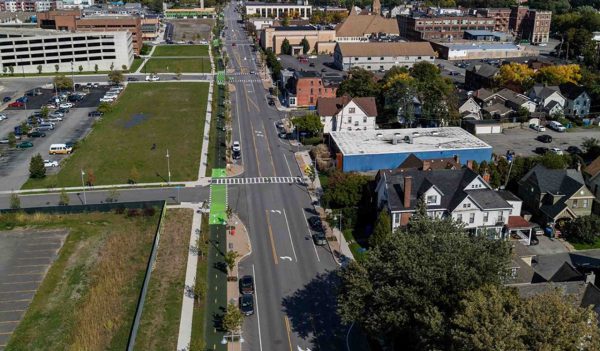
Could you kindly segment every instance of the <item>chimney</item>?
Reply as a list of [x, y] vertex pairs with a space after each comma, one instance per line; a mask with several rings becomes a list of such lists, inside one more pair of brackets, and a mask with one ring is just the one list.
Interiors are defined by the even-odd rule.
[[487, 170], [487, 168], [482, 176], [483, 180], [487, 183], [489, 184], [490, 180], [490, 174]]
[[586, 283], [590, 283], [595, 285], [595, 278], [596, 280], [595, 273], [593, 272], [589, 272], [591, 273], [586, 274]]
[[410, 198], [412, 189], [412, 176], [405, 176], [404, 179], [404, 206], [405, 208], [409, 208], [411, 204]]
[[468, 160], [466, 164], [466, 167], [471, 170], [473, 170], [473, 160]]

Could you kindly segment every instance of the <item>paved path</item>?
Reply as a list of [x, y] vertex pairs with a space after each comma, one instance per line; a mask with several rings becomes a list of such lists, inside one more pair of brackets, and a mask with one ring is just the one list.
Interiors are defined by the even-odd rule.
[[147, 56], [144, 57], [144, 61], [143, 62], [134, 73], [139, 74], [144, 66], [147, 62], [148, 60], [153, 54], [156, 48], [156, 46], [152, 46], [152, 48], [150, 52]]
[[188, 350], [191, 340], [193, 315], [194, 309], [194, 296], [189, 292], [193, 290], [195, 284], [198, 259], [197, 250], [194, 249], [198, 240], [201, 229], [201, 220], [202, 214], [196, 211], [197, 205], [190, 203], [182, 203], [177, 206], [170, 206], [167, 208], [189, 208], [194, 210], [192, 222], [192, 227], [190, 235], [188, 257], [186, 273], [185, 284], [183, 291], [183, 296], [178, 340], [177, 345], [177, 350]]

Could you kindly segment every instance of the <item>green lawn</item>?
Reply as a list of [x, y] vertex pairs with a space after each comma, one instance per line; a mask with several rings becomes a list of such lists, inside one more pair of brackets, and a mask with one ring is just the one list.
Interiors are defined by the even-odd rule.
[[595, 241], [596, 242], [590, 244], [586, 243], [578, 243], [570, 242], [576, 250], [583, 250], [596, 249], [600, 248], [600, 239], [599, 239]]
[[208, 250], [208, 240], [210, 236], [210, 229], [208, 221], [208, 217], [205, 213], [202, 217], [202, 221], [200, 239], [198, 250], [199, 250], [198, 261], [196, 273], [196, 280], [195, 284], [200, 286], [200, 288], [202, 299], [194, 301], [194, 311], [192, 323], [192, 330], [190, 346], [190, 351], [202, 351], [206, 350], [206, 343], [204, 338], [206, 326], [205, 319], [207, 300], [207, 282], [208, 262], [206, 257]]
[[208, 58], [190, 58], [186, 59], [166, 58], [161, 58], [149, 59], [142, 69], [146, 73], [177, 73], [178, 69], [182, 73], [209, 73], [211, 70], [210, 59]]
[[0, 215], [1, 228], [33, 229], [66, 228], [70, 231], [57, 258], [49, 269], [26, 313], [7, 344], [5, 350], [125, 350], [133, 320], [159, 216], [157, 211], [150, 217], [130, 217], [112, 212], [76, 214], [34, 214], [28, 215], [20, 213]]
[[190, 234], [192, 225], [193, 209], [169, 209], [166, 213], [163, 224], [157, 258], [151, 278], [135, 345], [135, 350], [145, 350], [170, 351], [176, 349], [178, 336], [188, 255]]
[[206, 45], [165, 45], [163, 46], [158, 46], [156, 47], [152, 56], [155, 57], [166, 57], [191, 56], [204, 56], [208, 57], [209, 55], [208, 51], [210, 46]]
[[141, 58], [135, 58], [131, 66], [128, 71], [128, 72], [132, 73], [134, 72], [140, 67], [144, 60]]
[[168, 148], [172, 182], [197, 180], [200, 159], [209, 84], [196, 82], [175, 82], [173, 83], [145, 83], [131, 84], [125, 89], [124, 94], [114, 106], [113, 111], [107, 114], [95, 124], [92, 132], [80, 144], [73, 154], [64, 161], [58, 174], [49, 176], [41, 180], [29, 180], [23, 188], [37, 188], [75, 186], [81, 186], [81, 170], [84, 170], [86, 183], [89, 179], [89, 174], [93, 174], [92, 185], [120, 184], [127, 183], [131, 178], [138, 183], [153, 182], [166, 182], [168, 178], [166, 153]]

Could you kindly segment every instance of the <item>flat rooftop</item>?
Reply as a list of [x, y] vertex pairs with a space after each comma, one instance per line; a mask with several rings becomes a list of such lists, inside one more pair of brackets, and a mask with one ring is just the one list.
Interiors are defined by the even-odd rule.
[[[378, 154], [389, 154], [414, 152], [438, 151], [467, 149], [490, 148], [492, 147], [460, 127], [442, 127], [438, 128], [421, 128], [399, 129], [389, 129], [365, 131], [347, 131], [331, 132], [330, 135], [341, 152], [345, 155]], [[394, 137], [398, 142], [393, 144]], [[407, 140], [411, 140], [410, 144]]]
[[313, 5], [309, 5], [290, 3], [279, 3], [259, 2], [252, 1], [250, 2], [245, 2], [245, 4], [243, 4], [247, 7], [258, 6], [281, 7], [310, 7]]
[[447, 47], [451, 50], [470, 51], [508, 51], [506, 50], [515, 51], [520, 50], [519, 46], [511, 43], [451, 43], [435, 42], [438, 44]]

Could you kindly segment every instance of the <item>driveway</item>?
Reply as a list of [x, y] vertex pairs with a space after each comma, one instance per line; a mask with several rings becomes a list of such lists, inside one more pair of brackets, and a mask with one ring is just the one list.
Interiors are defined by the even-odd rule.
[[539, 243], [538, 245], [528, 246], [528, 249], [532, 254], [540, 256], [541, 255], [546, 255], [569, 252], [566, 247], [561, 240], [555, 239], [551, 239], [546, 236], [541, 235], [537, 236]]

